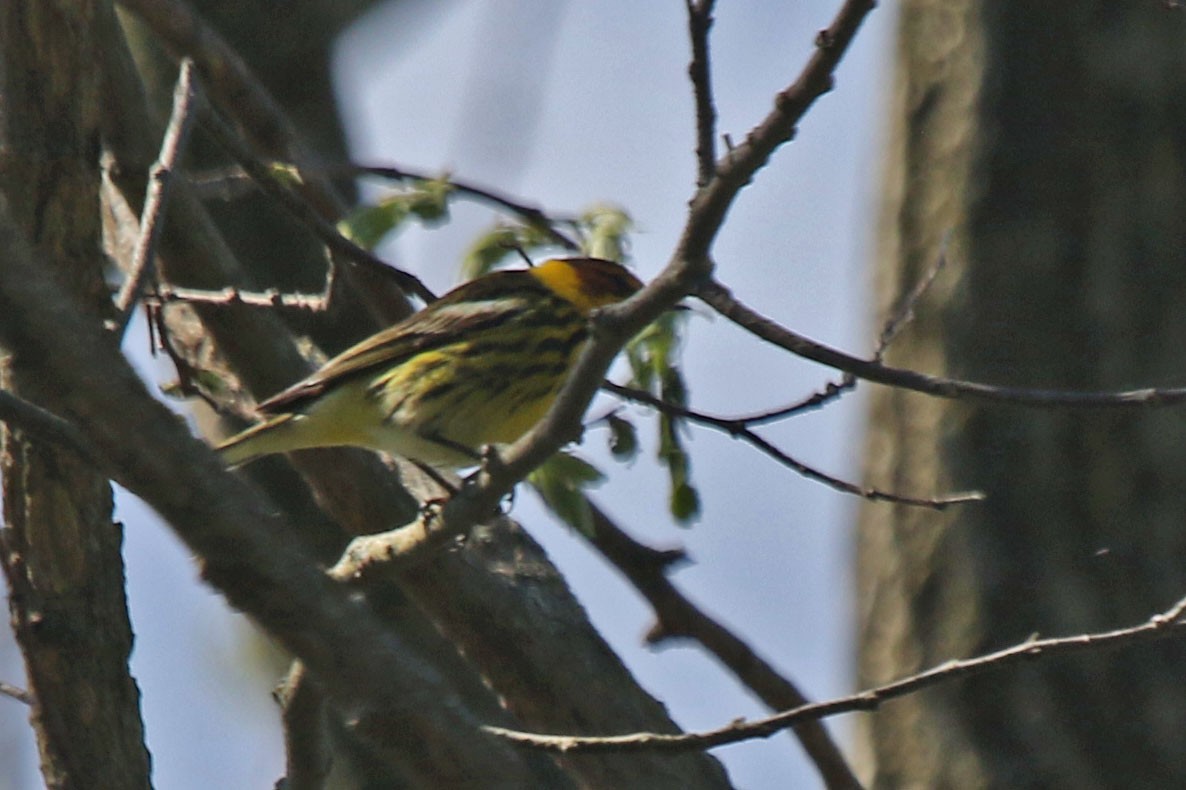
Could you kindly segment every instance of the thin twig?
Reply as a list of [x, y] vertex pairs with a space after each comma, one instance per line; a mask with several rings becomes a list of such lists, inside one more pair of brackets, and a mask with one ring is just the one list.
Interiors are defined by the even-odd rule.
[[116, 298], [117, 313], [114, 329], [119, 337], [123, 336], [147, 281], [154, 277], [154, 256], [159, 236], [164, 223], [165, 211], [174, 174], [187, 143], [194, 119], [195, 78], [193, 61], [185, 57], [181, 62], [173, 97], [171, 116], [163, 137], [159, 155], [150, 171], [140, 223], [140, 233], [134, 252], [131, 268]]
[[732, 418], [717, 417], [663, 400], [646, 391], [606, 381], [601, 388], [620, 397], [652, 407], [664, 413], [714, 428], [747, 442], [783, 465], [810, 479], [815, 480], [841, 492], [855, 495], [873, 501], [881, 501], [928, 508], [941, 511], [953, 505], [984, 500], [982, 492], [970, 492], [932, 498], [922, 498], [892, 493], [869, 487], [857, 485], [834, 477], [805, 464], [789, 455], [750, 429], [744, 421]]
[[641, 733], [604, 737], [555, 736], [520, 732], [487, 726], [486, 731], [530, 747], [561, 752], [608, 752], [653, 751], [675, 752], [706, 749], [751, 739], [768, 737], [804, 720], [819, 719], [849, 712], [874, 710], [887, 700], [903, 696], [936, 684], [1050, 656], [1117, 648], [1180, 635], [1186, 632], [1186, 624], [1180, 620], [1186, 611], [1186, 597], [1168, 609], [1133, 627], [1059, 638], [1040, 639], [1036, 637], [998, 651], [966, 660], [952, 660], [931, 669], [866, 691], [825, 702], [805, 705], [751, 722], [736, 722], [716, 730], [678, 735], [654, 733]]
[[154, 333], [160, 344], [153, 346], [154, 356], [157, 349], [164, 351], [177, 373], [176, 390], [183, 398], [196, 397], [200, 399], [217, 414], [226, 414], [227, 408], [223, 402], [212, 397], [200, 383], [202, 379], [201, 372], [192, 366], [184, 354], [180, 353], [174, 344], [175, 336], [166, 326], [164, 313], [159, 304], [150, 304], [149, 321], [150, 326], [155, 325]]
[[889, 367], [876, 361], [858, 358], [795, 333], [736, 300], [725, 286], [714, 280], [701, 286], [695, 295], [720, 314], [764, 340], [796, 355], [851, 374], [864, 380], [914, 391], [938, 397], [1013, 404], [1036, 407], [1110, 408], [1119, 407], [1147, 407], [1174, 405], [1186, 401], [1186, 387], [1168, 388], [1147, 388], [1124, 391], [1085, 391], [1037, 389], [1000, 386], [933, 376], [909, 370]]
[[[874, 361], [881, 362], [894, 339], [915, 319], [914, 309], [939, 274], [946, 266], [948, 240], [945, 239], [939, 255], [910, 292], [903, 296], [898, 306], [885, 321], [879, 334], [873, 357]], [[754, 427], [794, 416], [807, 411], [818, 409], [856, 388], [858, 377], [846, 372], [839, 381], [828, 382], [823, 389], [795, 403], [775, 409], [725, 419], [729, 422]]]
[[234, 110], [236, 119], [256, 143], [274, 160], [294, 163], [298, 174], [296, 192], [281, 185], [271, 170], [222, 119], [214, 105], [197, 94], [204, 128], [230, 153], [265, 192], [276, 199], [282, 207], [307, 224], [330, 249], [357, 263], [393, 279], [400, 288], [428, 302], [435, 300], [435, 295], [416, 277], [393, 267], [341, 235], [326, 216], [342, 216], [344, 206], [330, 183], [308, 164], [310, 159], [291, 124], [274, 99], [252, 74], [238, 54], [186, 4], [172, 0], [120, 0], [121, 4], [140, 16], [153, 30], [177, 50], [193, 59], [219, 105]]
[[911, 290], [901, 300], [897, 309], [893, 311], [885, 323], [879, 336], [873, 357], [876, 362], [882, 362], [889, 347], [896, 338], [915, 318], [915, 308], [938, 276], [946, 267], [948, 258], [947, 254], [950, 243], [950, 232], [948, 232], [941, 243], [939, 253], [920, 279]]
[[[570, 251], [579, 250], [579, 243], [555, 228], [559, 224], [571, 226], [580, 221], [577, 217], [546, 213], [540, 208], [471, 181], [454, 178], [447, 174], [436, 174], [400, 165], [378, 165], [353, 163], [316, 167], [318, 175], [331, 178], [369, 176], [400, 182], [442, 182], [449, 186], [452, 194], [501, 209], [520, 218], [524, 223], [547, 232], [556, 245]], [[201, 199], [231, 200], [241, 196], [251, 189], [251, 180], [241, 167], [232, 166], [227, 168], [209, 169], [189, 174], [189, 181]]]
[[[194, 9], [191, 4], [180, 0], [119, 0], [119, 4], [134, 13], [173, 51], [193, 59], [216, 104], [234, 117], [251, 143], [273, 159], [294, 163], [302, 173], [315, 162], [292, 123], [276, 99], [252, 72], [243, 59]], [[342, 216], [346, 206], [329, 181], [311, 173], [308, 177], [303, 177], [298, 189], [326, 216]]]
[[246, 305], [254, 307], [286, 308], [313, 311], [324, 310], [328, 299], [328, 293], [318, 294], [287, 293], [272, 289], [267, 289], [258, 292], [246, 291], [230, 286], [217, 290], [194, 289], [163, 284], [151, 298], [161, 303], [177, 302], [215, 306], [223, 306]]
[[807, 412], [819, 409], [855, 389], [858, 379], [846, 373], [840, 380], [827, 382], [821, 390], [817, 391], [797, 402], [778, 408], [730, 418], [737, 423], [752, 427], [771, 423]]
[[28, 691], [0, 680], [0, 695], [5, 696], [29, 706], [33, 705], [35, 701], [33, 695]]
[[[682, 552], [656, 550], [637, 542], [590, 500], [593, 529], [585, 536], [597, 551], [619, 570], [651, 605], [658, 622], [646, 637], [650, 643], [681, 637], [695, 640], [772, 710], [784, 710], [809, 704], [809, 700], [792, 682], [781, 675], [743, 640], [684, 596], [665, 573], [684, 556]], [[829, 790], [853, 790], [861, 787], [840, 751], [823, 725], [816, 721], [803, 721], [792, 727], [803, 748], [816, 766]]]
[[[579, 244], [555, 228], [557, 218], [550, 216], [541, 209], [487, 187], [468, 181], [446, 177], [434, 176], [425, 172], [399, 166], [387, 165], [368, 165], [351, 163], [342, 166], [325, 168], [326, 173], [331, 176], [341, 173], [352, 175], [367, 175], [397, 181], [427, 181], [442, 180], [459, 194], [507, 211], [519, 217], [527, 224], [546, 232], [555, 244], [570, 251], [579, 250]], [[575, 221], [565, 217], [562, 221], [570, 224]]]
[[[898, 307], [886, 320], [879, 335], [873, 356], [874, 361], [881, 362], [893, 341], [915, 318], [915, 308], [946, 264], [949, 239], [945, 239], [938, 256], [913, 289], [903, 297]], [[750, 426], [760, 425], [807, 411], [817, 409], [856, 388], [859, 379], [851, 373], [845, 373], [838, 382], [829, 382], [824, 389], [797, 403], [784, 408], [738, 418]]]
[[435, 301], [436, 296], [420, 279], [409, 273], [393, 267], [369, 251], [342, 235], [334, 224], [325, 219], [315, 206], [302, 196], [283, 185], [270, 165], [259, 159], [222, 118], [213, 106], [203, 102], [202, 124], [220, 146], [230, 154], [265, 193], [276, 200], [280, 206], [305, 224], [333, 251], [341, 254], [351, 261], [390, 278], [404, 291], [415, 295], [426, 302]]
[[85, 436], [75, 424], [39, 406], [18, 397], [8, 390], [0, 389], [0, 420], [18, 428], [39, 439], [73, 450], [91, 463], [97, 463], [98, 455]]
[[[242, 58], [188, 3], [181, 0], [119, 0], [120, 5], [139, 16], [170, 51], [193, 58], [198, 68], [206, 96], [228, 118], [232, 118], [236, 129], [249, 143], [250, 149], [269, 161], [290, 163], [299, 175], [289, 187], [307, 201], [321, 217], [332, 223], [346, 215], [347, 205], [334, 184], [316, 172], [317, 157], [313, 155], [276, 99], [251, 71]], [[403, 286], [390, 289], [367, 288], [352, 276], [346, 276], [344, 291], [349, 301], [362, 307], [385, 323], [404, 316], [411, 311], [404, 294], [417, 291]], [[375, 272], [391, 274], [383, 268], [376, 268]]]
[[833, 74], [867, 15], [876, 5], [875, 0], [847, 0], [838, 12], [831, 25], [816, 36], [816, 49], [797, 79], [776, 96], [774, 109], [749, 132], [741, 144], [730, 147], [715, 164], [715, 177], [694, 195], [685, 229], [673, 258], [670, 275], [689, 284], [706, 280], [711, 271], [710, 249], [737, 195], [769, 160], [776, 149], [794, 137], [798, 123], [818, 98], [832, 89], [834, 82]]
[[696, 154], [698, 171], [697, 186], [705, 186], [714, 175], [716, 158], [716, 123], [717, 115], [713, 96], [709, 41], [709, 33], [714, 20], [712, 16], [715, 0], [686, 0], [689, 34], [692, 51], [692, 58], [688, 68], [688, 73], [692, 84], [696, 111]]
[[941, 512], [954, 505], [983, 501], [987, 496], [981, 491], [971, 491], [930, 498], [909, 496], [885, 491], [875, 488], [851, 483], [824, 473], [795, 459], [745, 427], [738, 435], [744, 440], [761, 450], [771, 457], [805, 477], [815, 480], [837, 491], [858, 496], [867, 500], [927, 508]]

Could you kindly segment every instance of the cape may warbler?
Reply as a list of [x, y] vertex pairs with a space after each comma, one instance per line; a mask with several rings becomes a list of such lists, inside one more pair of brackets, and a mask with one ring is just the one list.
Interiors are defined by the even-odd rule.
[[258, 405], [267, 420], [223, 442], [218, 449], [228, 465], [243, 464], [262, 455], [316, 447], [350, 445], [394, 453], [432, 466], [457, 468], [476, 464], [481, 446], [513, 442], [540, 420], [558, 393], [587, 335], [587, 317], [594, 309], [624, 300], [642, 288], [639, 280], [616, 262], [593, 258], [551, 259], [531, 269], [490, 273], [458, 287], [414, 315], [343, 352], [312, 375]]

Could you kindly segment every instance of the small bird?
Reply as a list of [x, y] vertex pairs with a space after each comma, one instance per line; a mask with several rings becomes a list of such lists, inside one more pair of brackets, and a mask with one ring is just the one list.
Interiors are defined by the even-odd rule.
[[557, 396], [587, 336], [587, 318], [594, 309], [622, 301], [637, 292], [643, 284], [620, 264], [599, 258], [554, 258], [529, 269], [493, 272], [463, 284], [405, 320], [375, 334], [327, 362], [319, 371], [257, 405], [266, 420], [219, 444], [217, 449], [228, 466], [242, 465], [264, 455], [309, 448], [347, 445], [393, 453], [432, 467], [455, 469], [476, 465], [482, 446], [512, 443], [541, 419]]

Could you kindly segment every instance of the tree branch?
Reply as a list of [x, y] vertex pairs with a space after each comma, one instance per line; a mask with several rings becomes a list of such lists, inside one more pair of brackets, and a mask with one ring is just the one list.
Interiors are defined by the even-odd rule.
[[325, 310], [332, 284], [333, 267], [326, 272], [331, 279], [324, 294], [283, 293], [273, 288], [257, 291], [247, 291], [231, 286], [216, 290], [186, 288], [165, 284], [160, 285], [151, 300], [162, 305], [170, 303], [181, 303], [219, 307], [230, 307], [244, 305], [261, 308], [290, 309], [316, 311]]
[[28, 706], [34, 705], [35, 700], [32, 694], [26, 690], [5, 682], [0, 682], [0, 694]]
[[[682, 637], [695, 640], [772, 710], [784, 710], [810, 704], [805, 695], [734, 633], [695, 605], [672, 583], [665, 573], [683, 556], [682, 552], [658, 551], [638, 543], [590, 500], [594, 528], [588, 535], [582, 534], [598, 552], [621, 572], [650, 604], [658, 621], [646, 637], [651, 644]], [[826, 729], [816, 721], [802, 721], [792, 726], [796, 736], [830, 790], [858, 790], [861, 786]]]
[[174, 174], [186, 145], [193, 122], [196, 91], [193, 62], [188, 59], [183, 59], [174, 93], [171, 115], [162, 141], [160, 154], [149, 172], [149, 183], [142, 210], [139, 236], [133, 255], [132, 267], [119, 292], [115, 303], [117, 314], [114, 328], [118, 336], [122, 337], [133, 314], [146, 282], [154, 276], [153, 260], [162, 226], [165, 208]]
[[748, 133], [744, 142], [728, 150], [716, 163], [716, 176], [694, 196], [685, 229], [672, 260], [679, 264], [672, 273], [691, 283], [706, 281], [710, 273], [709, 250], [737, 194], [769, 160], [775, 150], [794, 136], [798, 123], [818, 98], [833, 88], [833, 73], [846, 52], [865, 17], [876, 5], [875, 0], [846, 0], [830, 26], [817, 35], [815, 52], [794, 83], [775, 96], [775, 108]]
[[650, 733], [639, 733], [601, 738], [545, 735], [509, 731], [488, 726], [484, 729], [522, 745], [553, 751], [608, 751], [613, 752], [701, 750], [757, 738], [765, 738], [803, 720], [824, 718], [848, 712], [874, 710], [887, 700], [906, 695], [936, 684], [1051, 656], [1118, 648], [1166, 638], [1186, 635], [1186, 624], [1182, 620], [1186, 605], [1186, 597], [1168, 609], [1135, 626], [1110, 631], [1047, 639], [1033, 638], [996, 652], [970, 659], [949, 661], [935, 668], [856, 694], [825, 702], [806, 705], [755, 721], [734, 723], [716, 730], [675, 736]]
[[[209, 91], [213, 105], [234, 120], [254, 150], [271, 160], [290, 163], [299, 174], [292, 188], [306, 199], [322, 218], [332, 222], [345, 215], [346, 206], [332, 183], [319, 172], [319, 163], [297, 133], [294, 126], [267, 89], [255, 78], [239, 55], [183, 0], [120, 0], [120, 4], [137, 15], [173, 52], [193, 59]], [[411, 311], [400, 291], [363, 280], [370, 267], [357, 272], [347, 270], [339, 281], [350, 294], [350, 299], [385, 323], [404, 317]], [[141, 133], [125, 124], [118, 133], [130, 139]], [[342, 320], [331, 311], [335, 324], [330, 331], [340, 332]], [[353, 313], [349, 325], [357, 330], [359, 316]], [[124, 90], [117, 79], [115, 88]], [[386, 264], [375, 272], [385, 272]], [[121, 73], [123, 64], [116, 63]]]
[[355, 263], [362, 265], [383, 276], [391, 278], [402, 289], [417, 296], [426, 302], [434, 301], [437, 297], [420, 279], [410, 273], [392, 266], [371, 252], [342, 235], [336, 226], [327, 220], [309, 200], [282, 184], [271, 167], [256, 156], [219, 115], [216, 108], [204, 103], [202, 117], [203, 127], [225, 151], [232, 156], [261, 189], [293, 216], [297, 218], [331, 249]]
[[1148, 388], [1125, 391], [1079, 391], [1034, 389], [999, 386], [926, 375], [912, 371], [888, 367], [874, 360], [864, 360], [803, 337], [737, 301], [725, 286], [716, 281], [710, 281], [699, 288], [696, 295], [722, 315], [762, 339], [796, 355], [851, 374], [865, 380], [944, 398], [1013, 404], [1038, 407], [1110, 408], [1117, 407], [1151, 407], [1177, 404], [1186, 401], [1186, 388]]
[[[579, 244], [555, 228], [556, 218], [546, 213], [538, 207], [508, 196], [495, 190], [466, 180], [448, 177], [444, 180], [454, 191], [475, 201], [493, 206], [518, 216], [527, 224], [545, 231], [556, 245], [570, 251], [579, 251]], [[397, 181], [433, 181], [437, 178], [425, 172], [395, 165], [369, 165], [352, 163], [339, 167], [327, 166], [326, 171], [331, 175], [340, 172], [352, 175], [367, 175]]]
[[314, 679], [309, 676], [301, 662], [295, 661], [282, 686], [277, 691], [278, 701], [281, 705], [286, 759], [285, 783], [284, 790], [324, 790], [333, 761], [328, 732], [327, 700]]
[[984, 495], [978, 491], [934, 497], [920, 497], [894, 493], [845, 481], [823, 472], [796, 459], [750, 429], [745, 418], [730, 418], [714, 416], [665, 401], [643, 390], [605, 381], [601, 388], [624, 399], [650, 406], [662, 412], [717, 429], [746, 442], [781, 464], [808, 478], [841, 492], [858, 496], [868, 500], [923, 507], [941, 511], [953, 505], [984, 500]]
[[329, 181], [318, 176], [315, 162], [284, 112], [264, 86], [256, 79], [240, 56], [182, 0], [118, 0], [119, 4], [136, 14], [176, 53], [192, 58], [214, 97], [214, 104], [224, 108], [234, 108], [234, 115], [251, 141], [269, 157], [294, 164], [302, 173], [300, 187], [324, 216], [340, 216], [345, 208]]
[[713, 97], [709, 42], [709, 34], [713, 21], [714, 0], [686, 0], [692, 56], [688, 71], [692, 85], [696, 109], [696, 155], [698, 166], [697, 185], [702, 187], [708, 184], [715, 172], [716, 150], [716, 121], [717, 115]]

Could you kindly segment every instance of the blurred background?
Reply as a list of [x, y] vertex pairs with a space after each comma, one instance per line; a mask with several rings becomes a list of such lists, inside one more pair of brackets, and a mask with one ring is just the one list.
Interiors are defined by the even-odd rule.
[[[694, 185], [694, 112], [686, 71], [689, 53], [684, 4], [507, 0], [411, 2], [379, 4], [338, 38], [333, 75], [355, 161], [451, 172], [556, 212], [576, 212], [602, 202], [620, 205], [635, 219], [631, 261], [644, 280], [662, 268], [676, 241]], [[657, 546], [684, 546], [693, 561], [673, 577], [690, 598], [738, 632], [815, 700], [836, 696], [852, 689], [852, 499], [803, 479], [725, 435], [694, 428], [687, 437], [704, 514], [690, 529], [675, 525], [666, 510], [666, 478], [653, 463], [653, 425], [645, 411], [632, 407], [648, 449], [628, 468], [608, 458], [605, 430], [590, 430], [580, 451], [610, 475], [593, 498], [642, 541]], [[719, 277], [745, 302], [809, 337], [864, 355], [876, 332], [866, 298], [875, 201], [880, 180], [881, 118], [887, 105], [893, 8], [872, 14], [838, 72], [837, 88], [809, 112], [798, 134], [741, 196], [715, 248]], [[156, 786], [163, 788], [269, 787], [284, 770], [278, 716], [269, 694], [283, 667], [249, 635], [251, 627], [198, 582], [190, 557], [139, 501], [122, 493], [117, 514], [125, 524], [130, 607], [137, 638], [132, 669], [140, 685]], [[523, 491], [513, 510], [562, 569], [598, 627], [643, 683], [686, 729], [703, 729], [767, 713], [696, 647], [649, 650], [642, 642], [651, 614], [631, 588]], [[796, 3], [726, 3], [719, 6], [711, 44], [720, 132], [738, 140], [770, 110], [773, 95], [792, 81], [810, 56], [815, 32], [829, 23], [838, 3], [806, 0]], [[693, 407], [713, 413], [738, 414], [788, 404], [824, 386], [830, 371], [790, 359], [699, 308], [690, 321], [682, 360]], [[859, 392], [823, 411], [760, 430], [764, 436], [811, 466], [850, 480], [858, 480], [862, 399]], [[379, 252], [441, 292], [457, 282], [461, 258], [474, 235], [497, 219], [486, 209], [458, 203], [445, 227], [406, 230]], [[814, 787], [820, 782], [789, 735], [716, 750], [738, 788]], [[43, 786], [23, 707], [0, 699], [0, 788], [23, 790]], [[23, 670], [7, 629], [0, 631], [0, 679], [21, 685]], [[160, 382], [173, 372], [141, 357], [145, 377]], [[140, 355], [148, 344], [139, 325], [126, 346]], [[842, 719], [831, 725], [845, 743], [848, 731]], [[590, 414], [603, 414], [613, 401], [595, 403]]]

